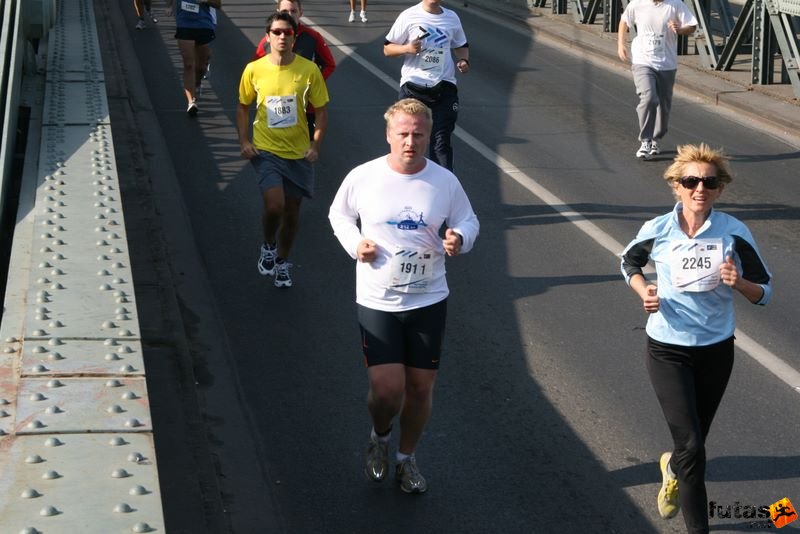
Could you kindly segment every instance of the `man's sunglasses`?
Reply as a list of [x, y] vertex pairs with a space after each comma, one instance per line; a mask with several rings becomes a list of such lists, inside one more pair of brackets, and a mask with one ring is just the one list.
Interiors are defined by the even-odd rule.
[[294, 30], [289, 28], [290, 29], [270, 29], [269, 32], [274, 35], [279, 36], [284, 35], [288, 37], [290, 37], [294, 35]]
[[678, 179], [678, 181], [682, 187], [691, 190], [695, 189], [701, 181], [703, 184], [705, 189], [717, 189], [720, 184], [719, 178], [716, 176], [701, 177], [691, 176], [686, 176]]

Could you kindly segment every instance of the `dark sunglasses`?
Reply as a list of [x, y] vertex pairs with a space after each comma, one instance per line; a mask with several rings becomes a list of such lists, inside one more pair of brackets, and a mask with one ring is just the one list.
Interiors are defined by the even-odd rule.
[[682, 187], [691, 190], [695, 189], [701, 181], [703, 184], [705, 189], [717, 189], [720, 184], [719, 178], [716, 176], [701, 177], [691, 176], [686, 176], [678, 179], [678, 181]]
[[274, 35], [279, 36], [284, 35], [288, 37], [290, 37], [294, 35], [294, 30], [292, 29], [270, 29], [269, 32]]

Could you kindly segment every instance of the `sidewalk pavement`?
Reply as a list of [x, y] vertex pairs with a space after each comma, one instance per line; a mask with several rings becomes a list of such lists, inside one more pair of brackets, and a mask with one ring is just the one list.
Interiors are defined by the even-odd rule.
[[[679, 56], [679, 65], [675, 91], [683, 90], [712, 105], [716, 105], [764, 125], [770, 126], [773, 131], [800, 138], [800, 100], [795, 96], [792, 84], [755, 85], [751, 83], [751, 55], [739, 54], [731, 71], [715, 71], [701, 66], [701, 56], [693, 54]], [[602, 32], [602, 23], [580, 24], [575, 13], [561, 15], [553, 14], [551, 4], [544, 8], [528, 7], [526, 0], [464, 0], [463, 4], [467, 9], [475, 7], [525, 21], [535, 34], [619, 67], [622, 71], [629, 69], [617, 58], [617, 33]], [[570, 2], [569, 9], [574, 11], [574, 5]]]

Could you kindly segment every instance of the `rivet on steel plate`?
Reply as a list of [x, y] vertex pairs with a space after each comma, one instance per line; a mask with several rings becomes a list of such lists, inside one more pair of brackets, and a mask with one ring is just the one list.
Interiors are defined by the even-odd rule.
[[98, 240], [96, 243], [97, 246], [107, 246], [109, 243], [105, 240]]
[[132, 373], [136, 371], [135, 367], [129, 364], [123, 366], [119, 369], [120, 373]]
[[122, 284], [126, 283], [124, 279], [117, 277], [119, 278], [114, 278], [112, 281], [113, 284]]
[[98, 262], [99, 261], [109, 261], [110, 259], [110, 257], [106, 255], [101, 255], [97, 257]]
[[33, 336], [40, 337], [47, 335], [47, 333], [45, 330], [41, 329], [37, 329], [32, 332]]
[[139, 398], [139, 397], [135, 392], [131, 391], [127, 391], [120, 396], [124, 400], [135, 400]]
[[44, 443], [46, 447], [56, 447], [60, 446], [64, 444], [60, 439], [55, 437], [52, 437], [47, 439]]
[[24, 490], [21, 494], [21, 498], [25, 499], [29, 499], [36, 498], [41, 496], [43, 495], [36, 490], [36, 489], [31, 488]]
[[58, 352], [53, 352], [48, 355], [48, 359], [54, 361], [66, 359]]
[[112, 478], [126, 478], [130, 476], [130, 474], [124, 469], [115, 469], [111, 474]]
[[61, 513], [61, 512], [57, 510], [54, 506], [46, 506], [40, 510], [39, 515], [43, 516], [44, 517], [49, 517], [57, 515]]
[[99, 276], [110, 276], [111, 274], [107, 269], [103, 269], [97, 272], [98, 277]]
[[108, 407], [106, 411], [110, 413], [122, 413], [126, 411], [121, 407], [122, 406], [117, 405], [113, 405]]
[[42, 478], [48, 480], [53, 480], [58, 479], [62, 477], [63, 476], [56, 471], [52, 470], [45, 472], [42, 476]]
[[131, 418], [124, 423], [124, 426], [130, 428], [137, 428], [143, 426], [143, 425], [139, 420], [135, 418]]
[[130, 489], [129, 492], [130, 495], [135, 495], [139, 496], [146, 495], [150, 493], [144, 486], [138, 485]]
[[117, 504], [114, 508], [114, 512], [117, 513], [128, 513], [133, 512], [133, 508], [129, 505], [126, 503], [119, 503], [121, 504]]
[[49, 369], [43, 365], [42, 364], [38, 364], [34, 366], [33, 365], [32, 372], [37, 373], [44, 373], [48, 371]]
[[52, 346], [61, 346], [65, 344], [60, 338], [56, 337], [54, 337], [48, 341], [48, 344]]
[[132, 531], [135, 533], [145, 533], [152, 532], [154, 529], [151, 528], [148, 524], [144, 522], [141, 522], [136, 524], [132, 527]]
[[46, 347], [42, 346], [37, 346], [32, 349], [33, 354], [34, 353], [39, 354], [45, 353], [49, 350]]
[[123, 354], [129, 354], [135, 352], [131, 348], [130, 346], [126, 345], [117, 349], [117, 352]]
[[33, 527], [27, 527], [22, 529], [19, 533], [20, 534], [43, 534], [35, 528]]
[[105, 283], [106, 284], [103, 284], [98, 288], [102, 291], [109, 291], [113, 289], [109, 284]]
[[120, 446], [127, 445], [128, 443], [124, 438], [120, 437], [114, 437], [109, 440], [109, 445], [114, 446]]
[[40, 421], [38, 420], [34, 420], [32, 421], [26, 425], [27, 428], [32, 429], [40, 429], [45, 427], [46, 425]]
[[127, 458], [129, 462], [135, 463], [139, 464], [145, 461], [146, 459], [142, 454], [138, 452], [134, 452], [134, 453], [129, 454]]
[[56, 388], [65, 386], [63, 382], [57, 379], [54, 379], [47, 382], [47, 387], [52, 388]]
[[48, 326], [49, 326], [52, 328], [61, 328], [65, 325], [59, 320], [54, 320], [56, 321], [51, 321]]
[[42, 393], [38, 392], [36, 393], [35, 393], [30, 396], [30, 400], [35, 401], [41, 401], [46, 400], [47, 396], [46, 398]]
[[117, 326], [114, 322], [110, 321], [105, 321], [101, 324], [101, 328], [106, 329], [117, 328]]
[[108, 387], [120, 387], [123, 385], [121, 381], [117, 379], [111, 379], [107, 381], [106, 380], [105, 386]]
[[115, 339], [111, 338], [109, 338], [104, 340], [104, 345], [107, 346], [114, 346], [118, 345], [118, 343]]
[[33, 455], [26, 457], [25, 462], [25, 463], [30, 464], [36, 464], [44, 462], [44, 460], [41, 456], [37, 454], [38, 455]]
[[52, 415], [57, 414], [64, 413], [64, 409], [63, 411], [59, 406], [55, 405], [55, 406], [48, 407], [45, 411], [48, 415]]
[[[123, 329], [118, 332], [118, 334], [122, 337], [130, 337], [134, 336], [134, 334], [131, 330], [127, 329]], [[127, 320], [129, 318], [126, 316], [121, 316], [123, 320]], [[119, 315], [118, 318], [120, 317]]]
[[0, 410], [0, 418], [10, 417], [9, 416], [11, 415], [5, 410]]
[[104, 359], [107, 361], [117, 361], [122, 359], [121, 357], [114, 353], [109, 353], [105, 354]]
[[10, 404], [10, 403], [7, 399], [3, 398], [0, 398], [0, 406], [5, 406]]
[[50, 288], [56, 290], [61, 290], [65, 289], [65, 285], [64, 287], [61, 283], [55, 283], [50, 286]]

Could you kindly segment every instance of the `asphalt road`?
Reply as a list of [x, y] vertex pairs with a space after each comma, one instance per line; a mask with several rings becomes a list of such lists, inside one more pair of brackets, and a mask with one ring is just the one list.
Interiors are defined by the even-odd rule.
[[[717, 205], [749, 224], [776, 280], [773, 303], [757, 308], [738, 298], [738, 327], [761, 346], [799, 370], [796, 267], [800, 254], [800, 193], [796, 187], [799, 147], [718, 115], [693, 100], [676, 100], [665, 153], [654, 162], [636, 162], [635, 94], [629, 77], [551, 47], [516, 21], [485, 17], [455, 2], [471, 44], [471, 73], [460, 78], [460, 127], [472, 137], [455, 141], [456, 169], [481, 221], [481, 235], [473, 253], [447, 261], [451, 288], [447, 339], [433, 416], [417, 454], [430, 488], [423, 497], [404, 496], [392, 483], [369, 484], [360, 471], [369, 425], [365, 404], [366, 378], [359, 351], [354, 295], [354, 265], [331, 234], [326, 212], [339, 183], [351, 167], [386, 152], [381, 114], [397, 94], [380, 76], [399, 79], [400, 60], [382, 57], [383, 35], [406, 3], [370, 2], [368, 24], [348, 24], [346, 2], [304, 1], [306, 15], [343, 45], [333, 49], [339, 65], [330, 82], [330, 128], [317, 171], [317, 196], [303, 206], [302, 227], [293, 254], [295, 287], [279, 291], [257, 273], [260, 203], [251, 168], [240, 159], [234, 124], [238, 77], [261, 34], [270, 2], [226, 0], [213, 48], [212, 75], [195, 120], [186, 118], [173, 23], [158, 0], [159, 27], [135, 32], [131, 6], [96, 2], [107, 63], [115, 141], [130, 150], [118, 150], [118, 167], [130, 170], [126, 216], [142, 223], [131, 247], [144, 294], [137, 296], [151, 341], [148, 367], [168, 532], [404, 533], [409, 532], [682, 532], [682, 520], [661, 521], [654, 507], [659, 478], [657, 459], [671, 442], [643, 366], [645, 313], [619, 274], [617, 257], [561, 214], [568, 207], [598, 227], [601, 235], [625, 245], [645, 220], [669, 210], [674, 201], [660, 177], [679, 143], [706, 141], [731, 153], [736, 177]], [[733, 377], [707, 444], [709, 498], [723, 505], [768, 505], [784, 497], [800, 501], [798, 393], [739, 350]], [[750, 518], [714, 519], [714, 531], [760, 531]], [[548, 203], [530, 192], [522, 174], [556, 197]], [[158, 357], [164, 345], [175, 348], [174, 360]], [[521, 172], [502, 172], [495, 154]]]

